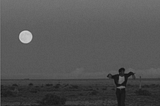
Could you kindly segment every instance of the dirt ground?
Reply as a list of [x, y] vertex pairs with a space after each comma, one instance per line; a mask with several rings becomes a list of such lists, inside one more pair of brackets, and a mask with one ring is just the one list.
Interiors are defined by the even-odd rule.
[[[6, 86], [1, 85], [1, 105], [4, 106], [38, 106], [37, 100], [38, 101], [40, 101], [47, 94], [55, 94], [62, 97], [64, 97], [68, 100], [65, 102], [65, 106], [117, 106], [117, 102], [115, 94], [115, 88], [114, 86], [100, 85], [93, 85], [87, 84], [89, 85], [63, 84], [50, 84], [46, 85], [37, 86], [33, 85], [17, 85], [4, 85]], [[126, 89], [126, 106], [160, 106], [160, 85], [156, 84], [157, 85], [153, 84], [147, 85], [142, 86], [142, 90], [147, 90], [152, 95], [138, 95], [134, 92], [139, 89], [138, 85], [131, 85], [129, 83]], [[9, 90], [14, 94], [5, 95], [4, 92], [8, 90]]]

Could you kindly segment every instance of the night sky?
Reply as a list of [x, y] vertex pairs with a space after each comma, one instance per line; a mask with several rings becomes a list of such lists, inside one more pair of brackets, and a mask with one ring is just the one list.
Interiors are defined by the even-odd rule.
[[[77, 78], [106, 78], [107, 74], [110, 73], [117, 74], [119, 68], [124, 67], [127, 72], [131, 71], [135, 72], [137, 77], [141, 76], [149, 78], [160, 78], [160, 0], [1, 0], [1, 68], [2, 78], [50, 78], [54, 79], [61, 78], [68, 79]], [[28, 44], [24, 44], [19, 41], [19, 33], [24, 30], [29, 30], [33, 35], [33, 40]]]

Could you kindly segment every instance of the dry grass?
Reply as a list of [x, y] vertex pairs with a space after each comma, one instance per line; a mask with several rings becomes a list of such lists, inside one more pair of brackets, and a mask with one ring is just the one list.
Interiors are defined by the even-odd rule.
[[[116, 99], [114, 86], [101, 85], [91, 84], [86, 85], [80, 84], [82, 85], [74, 84], [69, 84], [66, 83], [62, 84], [53, 84], [39, 85], [39, 86], [32, 84], [34, 85], [20, 85], [16, 86], [16, 84], [12, 85], [5, 85], [1, 86], [2, 88], [1, 93], [2, 106], [38, 106], [37, 100], [38, 101], [42, 100], [42, 98], [44, 98], [46, 94], [50, 93], [51, 94], [53, 93], [59, 96], [66, 98], [67, 101], [66, 101], [64, 106], [117, 106], [117, 101]], [[134, 91], [138, 90], [138, 86], [129, 84], [127, 87], [126, 92], [127, 93], [126, 98], [126, 106], [160, 106], [160, 85], [157, 84], [143, 85], [141, 89], [149, 92], [153, 95], [137, 95]], [[6, 90], [10, 91], [8, 96], [4, 96], [2, 95]], [[19, 91], [15, 92], [15, 87]], [[13, 92], [14, 96], [11, 95]]]

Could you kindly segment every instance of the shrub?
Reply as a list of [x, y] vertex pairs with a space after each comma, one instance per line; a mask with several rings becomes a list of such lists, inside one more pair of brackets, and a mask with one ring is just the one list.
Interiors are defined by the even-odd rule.
[[102, 88], [102, 90], [107, 90], [107, 86], [106, 88]]
[[114, 91], [117, 89], [113, 88], [111, 89]]
[[18, 87], [18, 85], [16, 84], [11, 84], [13, 85], [11, 86]]
[[83, 96], [83, 93], [79, 93], [79, 96]]
[[37, 93], [39, 91], [35, 90], [30, 90], [31, 93]]
[[56, 89], [60, 88], [60, 84], [56, 84], [55, 87]]
[[135, 85], [127, 84], [128, 87], [133, 87]]
[[53, 84], [46, 84], [46, 86], [53, 86]]
[[80, 87], [77, 85], [72, 85], [68, 88], [74, 89], [78, 89]]
[[92, 88], [88, 88], [84, 89], [84, 91], [94, 91], [94, 89]]
[[3, 97], [11, 97], [15, 96], [13, 92], [10, 90], [2, 90], [1, 95]]
[[159, 85], [157, 84], [152, 84], [149, 86], [154, 87], [159, 87]]
[[65, 84], [64, 87], [70, 86], [69, 85], [69, 84]]
[[29, 91], [32, 93], [36, 93], [40, 91], [40, 89], [38, 88], [34, 88]]
[[10, 90], [14, 90], [16, 88], [13, 86], [9, 86], [8, 89]]
[[149, 88], [151, 86], [147, 85], [143, 85], [142, 88]]
[[66, 101], [66, 98], [61, 97], [54, 94], [46, 94], [44, 98], [38, 103], [43, 106], [46, 105], [64, 105]]
[[37, 88], [39, 88], [39, 86], [34, 86]]
[[94, 90], [91, 92], [90, 91], [90, 95], [97, 95], [98, 93], [98, 91]]
[[33, 83], [30, 83], [29, 86], [33, 86]]
[[138, 95], [149, 96], [151, 96], [151, 94], [148, 90], [144, 90], [140, 89], [138, 90], [137, 90], [134, 92]]

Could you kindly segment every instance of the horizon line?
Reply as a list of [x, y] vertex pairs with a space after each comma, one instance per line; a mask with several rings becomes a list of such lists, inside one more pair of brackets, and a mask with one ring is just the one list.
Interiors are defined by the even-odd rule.
[[[105, 80], [103, 79], [108, 80], [108, 78], [63, 78], [65, 79], [62, 78], [58, 78], [60, 79], [56, 78], [55, 79], [53, 78], [34, 78], [36, 79], [32, 78], [1, 78], [1, 80]], [[149, 78], [145, 77], [144, 78], [140, 78], [143, 79], [160, 79], [160, 78], [151, 78], [147, 77]], [[132, 81], [132, 78], [127, 78], [130, 80], [131, 79]], [[138, 77], [139, 78], [134, 79], [136, 80], [137, 79], [141, 79]]]

